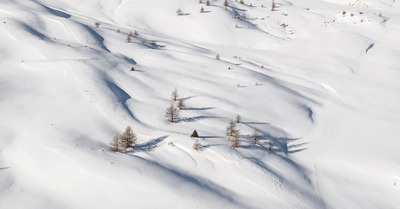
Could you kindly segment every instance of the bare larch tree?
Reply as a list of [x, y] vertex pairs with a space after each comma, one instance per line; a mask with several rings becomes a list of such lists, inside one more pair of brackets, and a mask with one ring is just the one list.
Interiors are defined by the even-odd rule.
[[177, 89], [175, 88], [171, 94], [171, 100], [173, 101], [177, 101], [177, 100], [179, 96]]
[[165, 113], [166, 120], [173, 123], [178, 121], [179, 119], [179, 109], [174, 106], [172, 102], [169, 107], [167, 109]]
[[229, 136], [233, 136], [235, 132], [236, 124], [234, 120], [232, 118], [230, 122], [229, 123], [229, 124], [226, 129], [226, 136], [231, 137]]
[[135, 134], [130, 126], [127, 126], [125, 131], [124, 132], [120, 137], [120, 146], [121, 150], [125, 151], [129, 148], [132, 148], [134, 144], [135, 144], [137, 139], [136, 134]]

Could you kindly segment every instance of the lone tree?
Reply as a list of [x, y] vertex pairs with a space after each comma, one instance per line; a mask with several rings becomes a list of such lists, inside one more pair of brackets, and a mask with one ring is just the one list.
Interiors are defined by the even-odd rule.
[[173, 103], [171, 103], [169, 107], [167, 109], [165, 113], [166, 120], [173, 123], [178, 121], [179, 119], [179, 112], [178, 108], [174, 107]]
[[197, 132], [198, 131], [194, 130], [191, 136], [192, 137], [197, 137], [195, 138], [199, 137]]
[[176, 12], [178, 16], [182, 16], [183, 14], [183, 12], [179, 7]]
[[110, 143], [110, 145], [109, 150], [113, 152], [116, 152], [121, 151], [120, 146], [119, 148], [120, 136], [117, 134], [116, 134]]
[[226, 7], [229, 6], [228, 2], [229, 1], [225, 0], [223, 5]]
[[203, 147], [201, 143], [199, 143], [198, 139], [196, 139], [192, 147], [193, 149], [198, 151], [202, 149], [202, 147]]
[[179, 96], [176, 87], [171, 94], [171, 100], [176, 101], [177, 101], [177, 100]]
[[240, 132], [239, 130], [235, 130], [233, 136], [231, 138], [231, 146], [235, 148], [239, 148], [240, 146], [240, 141], [239, 136]]
[[185, 109], [185, 105], [183, 101], [183, 99], [178, 99], [178, 107], [180, 110], [184, 110]]
[[208, 0], [206, 2], [207, 7], [208, 6], [210, 6], [210, 1]]
[[234, 134], [236, 130], [235, 131], [236, 125], [236, 124], [232, 118], [230, 122], [229, 123], [229, 124], [226, 129], [226, 136], [230, 137], [234, 136]]
[[273, 139], [269, 139], [268, 144], [268, 149], [271, 151], [274, 145], [274, 144], [272, 140]]
[[253, 143], [254, 144], [258, 144], [261, 137], [260, 133], [259, 132], [255, 127], [253, 131], [253, 132], [250, 138], [251, 138], [251, 139]]
[[240, 123], [241, 122], [241, 118], [240, 114], [238, 114], [235, 119], [236, 124], [237, 123]]
[[130, 126], [127, 126], [125, 131], [120, 137], [120, 146], [121, 150], [125, 151], [129, 148], [132, 148], [135, 143], [136, 145], [136, 141], [137, 139], [136, 134], [135, 134]]
[[204, 8], [202, 7], [201, 6], [200, 13], [204, 13]]
[[275, 4], [274, 0], [272, 0], [271, 11], [275, 11]]

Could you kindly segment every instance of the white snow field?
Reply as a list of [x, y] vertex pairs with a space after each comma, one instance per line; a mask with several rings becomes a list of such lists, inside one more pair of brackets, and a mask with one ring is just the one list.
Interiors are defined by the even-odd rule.
[[[68, 209], [135, 208], [238, 208], [242, 209], [383, 208], [400, 208], [400, 2], [394, 0], [275, 0], [275, 11], [271, 11], [272, 0], [245, 0], [244, 4], [231, 0], [225, 9], [223, 0], [210, 0], [210, 6], [195, 0], [0, 0], [0, 209], [64, 208]], [[135, 147], [125, 152], [107, 151], [114, 135], [123, 132], [129, 124], [139, 138]], [[177, 123], [166, 123], [165, 110], [171, 103], [171, 92], [176, 88], [186, 107]], [[230, 120], [239, 114], [243, 120], [236, 126], [240, 131], [240, 148], [232, 148], [224, 132]], [[199, 151], [191, 149], [195, 139], [189, 136], [196, 129], [203, 149]], [[259, 145], [252, 144], [250, 137], [255, 127], [262, 135]], [[135, 31], [139, 34], [127, 41], [128, 33]], [[275, 145], [269, 150], [269, 139]], [[184, 15], [176, 15], [179, 7]]]

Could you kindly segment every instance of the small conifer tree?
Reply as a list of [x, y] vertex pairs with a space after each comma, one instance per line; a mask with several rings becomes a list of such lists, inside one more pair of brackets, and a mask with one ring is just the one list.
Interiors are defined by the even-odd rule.
[[192, 137], [196, 138], [199, 137], [197, 132], [198, 131], [194, 130], [191, 136]]
[[202, 7], [201, 6], [200, 13], [204, 13], [204, 8]]
[[206, 2], [207, 7], [208, 6], [210, 6], [210, 1], [208, 0]]
[[225, 0], [223, 5], [226, 7], [229, 6], [229, 2], [228, 4], [227, 0]]

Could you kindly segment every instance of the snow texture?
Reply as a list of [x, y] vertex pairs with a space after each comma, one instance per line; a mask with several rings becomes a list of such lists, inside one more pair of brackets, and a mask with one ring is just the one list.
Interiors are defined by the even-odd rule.
[[[209, 7], [194, 0], [58, 0], [1, 0], [0, 8], [0, 208], [22, 209], [27, 208], [185, 208], [257, 208], [261, 209], [296, 208], [400, 208], [400, 202], [400, 2], [393, 0], [275, 0], [275, 11], [271, 11], [271, 1], [255, 0], [244, 4], [231, 0], [225, 9], [223, 0], [214, 0]], [[123, 132], [129, 124], [138, 136], [138, 144], [131, 150], [121, 153], [107, 151], [114, 134]], [[186, 107], [179, 112], [180, 120], [176, 123], [168, 123], [164, 117], [166, 108], [171, 104], [171, 92], [176, 88]], [[240, 148], [232, 148], [224, 132], [228, 122], [239, 114], [242, 121], [235, 126], [240, 130]], [[251, 135], [255, 127], [262, 136], [259, 145], [252, 144]], [[191, 148], [196, 140], [204, 147], [198, 151]], [[197, 130], [199, 138], [190, 138], [192, 131]], [[138, 32], [127, 41], [128, 33]], [[184, 15], [175, 14], [179, 7]], [[270, 139], [274, 146], [269, 150]]]

